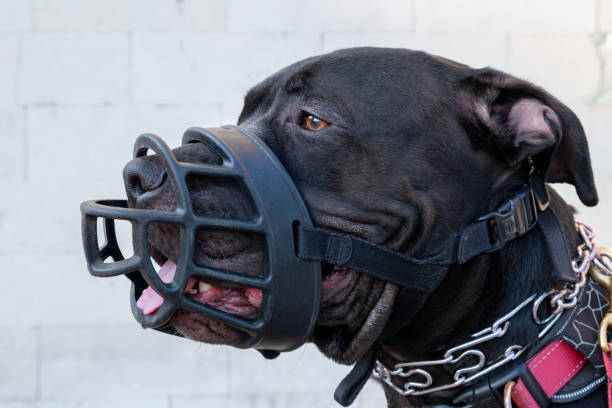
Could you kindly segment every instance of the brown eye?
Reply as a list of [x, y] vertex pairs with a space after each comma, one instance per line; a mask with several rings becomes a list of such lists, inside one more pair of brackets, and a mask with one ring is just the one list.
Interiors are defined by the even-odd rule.
[[308, 130], [315, 131], [321, 130], [327, 127], [328, 123], [317, 117], [313, 115], [307, 115], [304, 119], [302, 126], [304, 128]]

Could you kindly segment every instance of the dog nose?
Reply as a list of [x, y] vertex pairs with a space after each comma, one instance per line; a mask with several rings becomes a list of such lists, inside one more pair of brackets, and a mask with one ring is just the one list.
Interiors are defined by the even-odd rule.
[[[167, 175], [164, 165], [157, 155], [150, 155], [136, 158], [127, 163], [123, 170], [124, 183], [129, 203], [135, 205], [137, 199], [149, 192], [157, 192], [148, 196], [145, 202], [140, 203], [145, 206], [152, 206], [167, 205], [175, 199], [171, 196], [176, 193], [172, 183], [166, 183]], [[171, 150], [174, 160], [180, 164], [191, 163], [195, 164], [222, 165], [223, 161], [222, 157], [211, 147], [203, 143], [190, 143]], [[163, 200], [163, 204], [159, 202]]]
[[155, 157], [146, 156], [134, 159], [127, 163], [123, 170], [124, 183], [129, 200], [134, 201], [144, 194], [158, 189], [162, 187], [166, 179], [166, 172]]

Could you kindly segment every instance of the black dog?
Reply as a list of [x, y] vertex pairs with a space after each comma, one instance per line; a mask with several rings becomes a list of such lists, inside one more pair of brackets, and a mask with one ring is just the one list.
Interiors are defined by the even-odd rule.
[[[396, 49], [356, 48], [310, 58], [283, 69], [248, 91], [238, 123], [263, 140], [283, 163], [303, 195], [316, 225], [346, 232], [406, 254], [423, 257], [437, 253], [440, 244], [480, 216], [495, 209], [523, 185], [529, 170], [527, 159], [553, 145], [563, 135], [562, 143], [555, 155], [548, 181], [572, 183], [584, 204], [594, 205], [598, 202], [583, 128], [570, 110], [547, 92], [529, 83], [490, 69], [477, 70], [427, 53]], [[453, 265], [444, 281], [413, 321], [392, 337], [379, 340], [393, 307], [398, 287], [349, 269], [325, 265], [321, 312], [311, 339], [326, 356], [342, 364], [353, 364], [377, 341], [381, 360], [390, 367], [397, 362], [436, 359], [449, 347], [485, 326], [532, 294], [545, 292], [551, 285], [551, 264], [537, 229], [494, 253], [480, 255], [463, 265]], [[262, 242], [254, 235], [208, 230], [199, 232], [195, 256], [199, 264], [255, 275], [262, 272]], [[175, 204], [172, 190], [154, 156], [132, 160], [123, 171], [131, 207], [171, 210]], [[252, 210], [238, 185], [193, 179], [188, 182], [196, 213], [247, 220]], [[242, 333], [216, 322], [185, 311], [177, 313], [171, 323], [190, 339], [211, 343], [234, 344]], [[209, 292], [199, 300], [247, 318], [256, 312], [258, 302], [235, 288], [207, 282], [199, 293]], [[177, 258], [178, 228], [158, 223], [149, 230], [152, 254], [158, 262]], [[574, 248], [579, 243], [574, 230], [572, 209], [551, 190], [551, 207], [561, 219], [569, 247]], [[215, 153], [200, 143], [172, 150], [179, 161], [203, 163], [220, 162]], [[521, 330], [514, 330], [501, 344], [483, 345], [483, 351], [500, 354], [509, 345], [521, 340]], [[406, 399], [385, 386], [390, 408], [424, 403], [418, 398]], [[452, 382], [451, 373], [439, 372], [440, 376]]]

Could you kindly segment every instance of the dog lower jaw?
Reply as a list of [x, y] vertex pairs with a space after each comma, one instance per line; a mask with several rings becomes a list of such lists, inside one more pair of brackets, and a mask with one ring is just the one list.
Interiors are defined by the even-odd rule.
[[[214, 344], [234, 345], [240, 343], [245, 337], [245, 333], [213, 319], [196, 313], [184, 310], [178, 310], [173, 317], [171, 323], [184, 336], [195, 341]], [[238, 315], [246, 319], [254, 319], [263, 299], [261, 291], [253, 288], [237, 289], [212, 286], [209, 289], [196, 295], [187, 293], [187, 296], [197, 301], [231, 314]], [[353, 284], [359, 276], [357, 272], [346, 268], [335, 267], [331, 265], [325, 265], [322, 286], [322, 308], [337, 302], [342, 302], [343, 298], [348, 297]]]
[[[258, 289], [250, 288], [241, 288], [235, 285], [225, 284], [219, 281], [203, 282], [205, 291], [200, 289], [200, 283], [189, 281], [185, 296], [193, 300], [233, 315], [239, 316], [247, 320], [255, 319], [262, 301], [265, 294]], [[193, 340], [207, 343], [233, 345], [244, 339], [245, 334], [241, 331], [202, 315], [185, 310], [176, 311], [171, 322], [180, 333]], [[323, 271], [321, 291], [321, 311], [326, 315], [326, 310], [342, 308], [342, 304], [351, 299], [351, 292], [359, 278], [360, 274], [353, 270], [328, 264], [323, 264]], [[258, 262], [247, 262], [254, 258], [262, 258], [247, 251], [239, 251], [224, 260], [200, 257], [195, 261], [202, 265], [230, 270], [247, 275], [251, 275], [253, 265], [259, 270]], [[151, 256], [158, 264], [163, 265], [169, 260], [176, 262], [177, 246], [174, 239], [157, 240], [150, 242], [149, 249]], [[357, 314], [348, 312], [348, 323]], [[345, 319], [341, 319], [337, 325], [346, 325]], [[351, 308], [355, 310], [359, 307], [351, 301]]]
[[182, 335], [192, 340], [211, 344], [226, 345], [233, 346], [243, 341], [246, 335], [245, 333], [230, 327], [211, 318], [185, 310], [178, 310], [172, 318], [171, 323]]
[[[352, 270], [323, 263], [321, 307], [317, 323], [311, 339], [324, 354], [339, 363], [352, 365], [373, 343], [369, 338], [375, 339], [384, 326], [388, 317], [381, 308], [390, 295], [393, 299], [396, 293], [386, 296], [390, 289], [382, 282]], [[241, 331], [208, 317], [185, 310], [178, 310], [170, 322], [184, 336], [193, 340], [211, 344], [236, 345], [245, 340], [246, 334]], [[233, 293], [230, 289], [238, 289], [233, 285], [227, 285], [217, 282], [204, 282], [208, 290], [199, 290], [197, 294], [187, 292], [185, 296], [231, 314], [238, 315], [248, 320], [255, 318], [262, 299], [262, 294], [248, 293], [253, 288], [241, 288], [243, 293]], [[204, 257], [205, 253], [201, 252], [197, 260], [201, 264], [248, 274], [259, 263], [245, 260], [256, 252], [240, 251], [236, 252], [230, 251], [231, 256], [223, 259]], [[161, 265], [177, 253], [173, 239], [167, 239], [150, 243], [150, 254]], [[192, 290], [200, 285], [196, 284], [187, 286]], [[224, 296], [230, 302], [223, 302]], [[379, 295], [385, 298], [378, 301]], [[364, 289], [364, 281], [368, 283]], [[157, 244], [163, 244], [158, 249]]]
[[[262, 297], [262, 290], [254, 288], [231, 288], [218, 286], [190, 278], [185, 289], [185, 296], [202, 304], [212, 307], [230, 314], [236, 315], [248, 319], [254, 319], [261, 305]], [[143, 292], [137, 302], [137, 306], [142, 310], [145, 315], [153, 313], [162, 305], [164, 301], [162, 297], [154, 291], [151, 287], [147, 287]], [[169, 283], [173, 280], [177, 266], [172, 260], [166, 260], [158, 272], [159, 276], [164, 283]]]

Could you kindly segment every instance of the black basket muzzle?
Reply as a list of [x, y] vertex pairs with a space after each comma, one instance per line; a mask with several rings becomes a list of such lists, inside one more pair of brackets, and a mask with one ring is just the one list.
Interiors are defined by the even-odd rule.
[[[235, 346], [243, 348], [254, 347], [271, 350], [286, 351], [297, 348], [306, 341], [315, 323], [319, 309], [321, 289], [321, 262], [301, 259], [296, 256], [294, 228], [298, 225], [312, 227], [307, 208], [291, 178], [275, 156], [262, 141], [237, 126], [209, 129], [191, 128], [183, 135], [183, 143], [204, 143], [215, 151], [223, 160], [221, 166], [178, 162], [169, 148], [159, 137], [149, 134], [142, 135], [135, 141], [134, 158], [143, 157], [149, 149], [156, 153], [176, 196], [176, 210], [168, 212], [128, 208], [127, 200], [111, 200], [89, 201], [81, 203], [83, 243], [89, 270], [92, 275], [100, 277], [126, 275], [132, 280], [131, 307], [135, 318], [143, 327], [174, 331], [170, 321], [175, 312], [182, 309], [209, 317], [245, 333], [244, 340]], [[201, 228], [261, 234], [265, 243], [263, 275], [255, 277], [199, 265], [194, 262], [195, 233]], [[188, 176], [232, 179], [242, 184], [254, 206], [257, 215], [253, 221], [249, 221], [201, 216], [194, 213], [186, 181]], [[185, 291], [190, 278], [219, 281], [262, 290], [263, 300], [255, 319], [249, 320], [205, 305], [187, 297]], [[150, 224], [159, 222], [177, 224], [180, 230], [180, 246], [175, 275], [172, 282], [164, 283], [154, 268], [149, 251], [148, 228]], [[128, 220], [132, 226], [133, 256], [125, 260], [119, 248], [115, 231], [114, 220]], [[145, 315], [135, 304], [147, 284], [164, 299], [161, 307], [151, 314]], [[103, 218], [106, 242], [102, 247], [98, 241], [98, 218]]]

